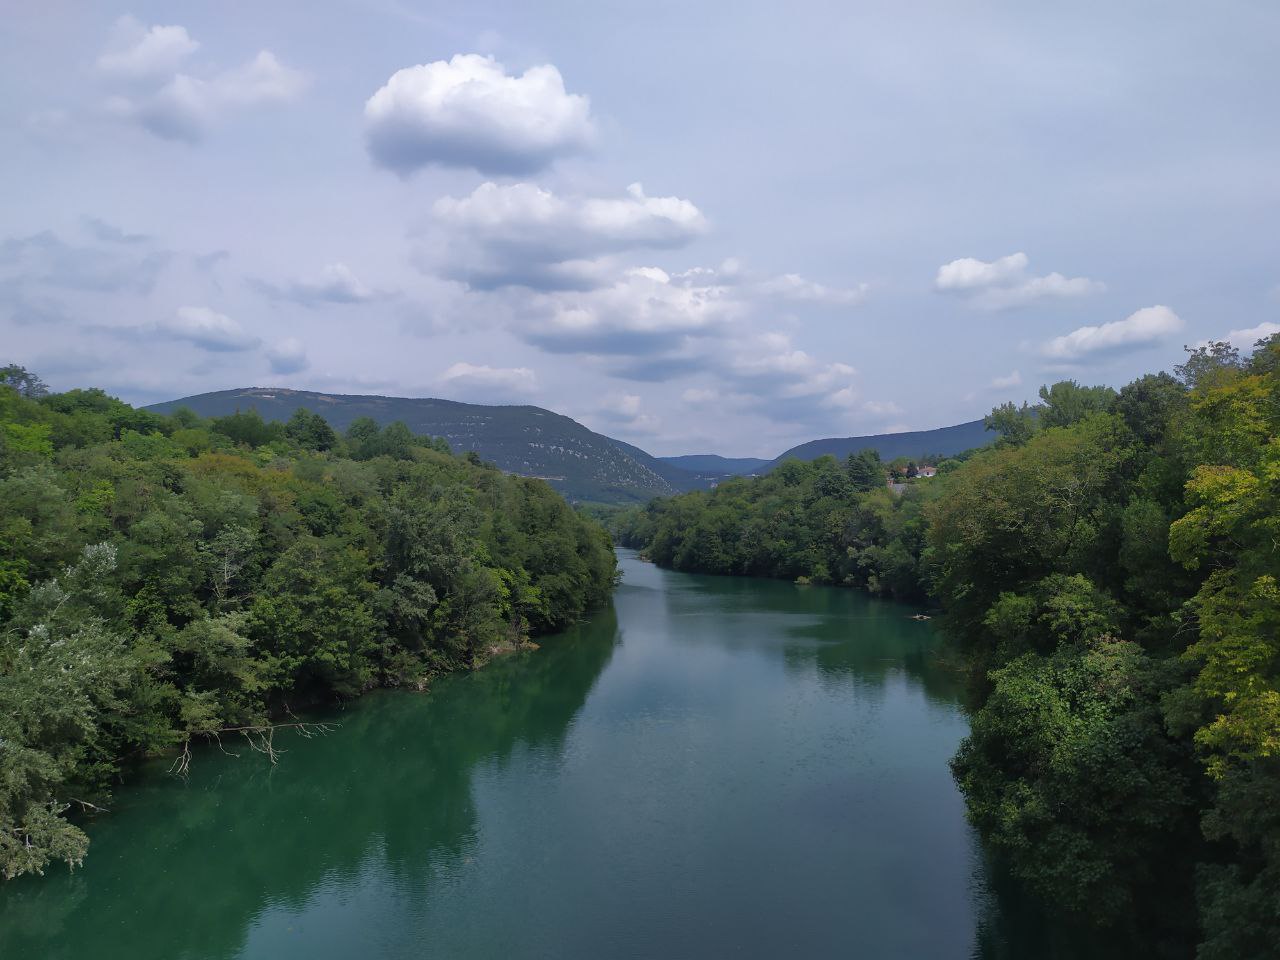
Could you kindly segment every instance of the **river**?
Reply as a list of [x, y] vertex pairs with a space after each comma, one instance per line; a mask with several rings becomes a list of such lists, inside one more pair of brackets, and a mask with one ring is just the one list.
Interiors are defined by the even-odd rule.
[[477, 673], [444, 678], [427, 694], [379, 691], [332, 715], [340, 726], [313, 740], [282, 734], [279, 765], [229, 742], [239, 757], [201, 749], [185, 782], [158, 764], [118, 792], [112, 812], [89, 825], [92, 847], [83, 869], [16, 881], [0, 891], [0, 958], [270, 958], [804, 958], [993, 958], [1060, 955], [1034, 917], [995, 892], [946, 763], [966, 731], [958, 678], [938, 664], [933, 625], [910, 619], [911, 609], [848, 590], [665, 572], [622, 552], [624, 579], [610, 607], [535, 651], [504, 658]]

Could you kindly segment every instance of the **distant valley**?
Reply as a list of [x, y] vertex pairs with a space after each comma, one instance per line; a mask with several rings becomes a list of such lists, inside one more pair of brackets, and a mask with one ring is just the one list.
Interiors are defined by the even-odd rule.
[[506, 472], [545, 479], [571, 500], [617, 504], [642, 502], [654, 497], [709, 487], [728, 477], [763, 473], [788, 457], [809, 460], [828, 453], [840, 457], [867, 448], [877, 449], [883, 459], [954, 454], [992, 441], [980, 420], [935, 430], [816, 440], [791, 448], [775, 459], [725, 457], [710, 453], [656, 458], [638, 447], [595, 432], [568, 417], [540, 407], [473, 404], [440, 399], [333, 394], [299, 390], [255, 387], [201, 394], [153, 405], [150, 409], [166, 413], [185, 406], [203, 417], [222, 416], [253, 407], [267, 420], [287, 420], [298, 407], [323, 415], [335, 429], [344, 430], [356, 419], [367, 416], [382, 424], [400, 420], [416, 433], [444, 437], [455, 451], [472, 450]]

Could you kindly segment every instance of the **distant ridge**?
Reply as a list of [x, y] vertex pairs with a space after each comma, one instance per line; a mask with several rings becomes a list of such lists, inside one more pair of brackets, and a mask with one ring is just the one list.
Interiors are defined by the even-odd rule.
[[986, 430], [981, 419], [952, 426], [929, 430], [843, 438], [830, 438], [810, 441], [787, 450], [774, 461], [774, 465], [790, 458], [812, 460], [825, 454], [841, 458], [867, 448], [876, 449], [883, 460], [891, 460], [901, 456], [919, 458], [928, 455], [954, 455], [973, 448], [985, 446], [993, 442], [996, 435]]
[[280, 388], [253, 387], [201, 394], [153, 405], [149, 409], [167, 413], [184, 406], [205, 417], [221, 416], [252, 408], [268, 420], [286, 421], [298, 408], [306, 408], [325, 417], [335, 429], [343, 430], [359, 417], [370, 417], [383, 425], [400, 419], [415, 433], [444, 437], [456, 452], [472, 450], [506, 472], [544, 478], [570, 499], [615, 503], [642, 502], [659, 495], [667, 495], [701, 486], [695, 477], [660, 462], [639, 449], [593, 432], [570, 418], [536, 406], [481, 405], [441, 399], [332, 394]]
[[738, 475], [755, 473], [767, 467], [772, 461], [767, 459], [746, 457], [738, 458], [731, 458], [713, 454], [694, 454], [681, 456], [659, 457], [661, 461], [687, 471], [704, 475]]
[[595, 432], [568, 417], [540, 407], [525, 405], [486, 405], [439, 399], [336, 394], [281, 388], [248, 387], [196, 395], [152, 405], [149, 409], [167, 413], [184, 406], [205, 417], [223, 416], [253, 407], [267, 420], [285, 421], [300, 407], [321, 414], [340, 432], [360, 417], [369, 417], [383, 425], [400, 419], [415, 433], [444, 437], [456, 452], [472, 450], [506, 472], [545, 479], [570, 500], [620, 504], [644, 502], [654, 497], [710, 487], [729, 477], [764, 473], [787, 458], [810, 460], [828, 454], [841, 458], [866, 448], [875, 448], [886, 461], [901, 456], [952, 455], [994, 441], [980, 420], [934, 430], [815, 440], [793, 447], [773, 460], [700, 454], [656, 458], [636, 446]]

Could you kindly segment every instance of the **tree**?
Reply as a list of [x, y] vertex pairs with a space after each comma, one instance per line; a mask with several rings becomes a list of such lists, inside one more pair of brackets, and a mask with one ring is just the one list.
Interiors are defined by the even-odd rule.
[[1040, 425], [1045, 428], [1069, 426], [1092, 414], [1108, 412], [1113, 406], [1117, 396], [1115, 391], [1107, 386], [1085, 387], [1073, 380], [1059, 381], [1051, 386], [1041, 386], [1039, 392], [1042, 403], [1039, 413]]
[[1152, 446], [1160, 442], [1177, 415], [1187, 407], [1187, 391], [1184, 385], [1167, 372], [1143, 376], [1122, 388], [1115, 402], [1116, 411], [1140, 442]]
[[991, 413], [984, 417], [984, 426], [986, 430], [995, 432], [999, 435], [997, 446], [1020, 446], [1026, 443], [1036, 431], [1037, 424], [1034, 411], [1024, 402], [1020, 408], [1011, 402], [1007, 402], [992, 409]]
[[851, 484], [855, 490], [865, 492], [884, 486], [885, 480], [885, 469], [878, 451], [873, 448], [868, 448], [856, 453], [850, 453], [845, 464]]
[[266, 423], [256, 408], [251, 408], [247, 411], [237, 411], [230, 415], [212, 419], [212, 427], [214, 431], [227, 437], [235, 443], [251, 447], [260, 446], [281, 438], [284, 429], [277, 423]]
[[1195, 821], [1185, 773], [1186, 753], [1165, 731], [1158, 700], [1166, 684], [1160, 670], [1137, 645], [1103, 636], [1088, 644], [1064, 646], [1048, 657], [1027, 653], [991, 674], [993, 689], [951, 765], [967, 801], [969, 815], [984, 837], [1006, 857], [1015, 875], [1050, 902], [1104, 926], [1135, 922], [1144, 889], [1173, 887], [1186, 900], [1191, 879], [1184, 851], [1195, 845]]
[[1189, 356], [1184, 363], [1175, 367], [1175, 373], [1180, 381], [1190, 389], [1210, 388], [1224, 377], [1228, 377], [1242, 367], [1239, 350], [1227, 341], [1212, 341], [1207, 344], [1194, 347], [1183, 347]]
[[327, 421], [319, 415], [300, 407], [291, 416], [285, 427], [286, 436], [305, 449], [317, 451], [328, 451], [337, 443], [337, 436]]
[[28, 399], [39, 399], [48, 395], [49, 391], [47, 385], [35, 374], [16, 364], [11, 364], [0, 368], [0, 385], [12, 388], [21, 396]]
[[366, 416], [357, 418], [349, 425], [345, 433], [348, 446], [349, 454], [353, 459], [361, 461], [371, 459], [379, 454], [379, 445], [380, 429], [376, 421]]

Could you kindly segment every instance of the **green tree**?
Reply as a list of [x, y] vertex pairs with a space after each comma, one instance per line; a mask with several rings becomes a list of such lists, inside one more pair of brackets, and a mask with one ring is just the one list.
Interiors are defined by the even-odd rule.
[[1019, 407], [1011, 402], [1007, 402], [993, 408], [983, 421], [986, 430], [996, 432], [999, 436], [997, 442], [999, 446], [1020, 446], [1026, 443], [1036, 431], [1037, 427], [1034, 411], [1025, 402]]
[[1050, 386], [1040, 386], [1039, 395], [1042, 402], [1039, 413], [1040, 425], [1046, 428], [1070, 426], [1093, 414], [1110, 412], [1115, 403], [1117, 393], [1108, 386], [1085, 387], [1073, 380], [1058, 382]]
[[300, 407], [292, 415], [285, 428], [285, 434], [292, 441], [305, 449], [319, 451], [328, 451], [337, 443], [337, 436], [326, 420], [319, 415]]

